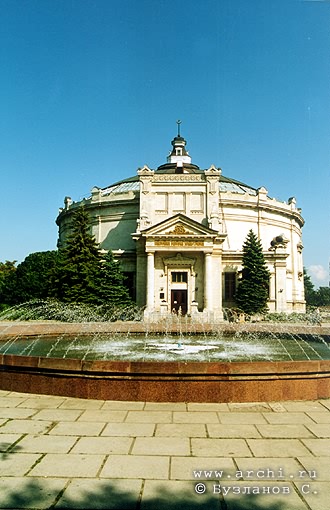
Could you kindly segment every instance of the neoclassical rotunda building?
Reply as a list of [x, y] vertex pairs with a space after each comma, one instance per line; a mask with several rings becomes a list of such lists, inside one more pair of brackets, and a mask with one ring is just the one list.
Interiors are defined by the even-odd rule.
[[261, 241], [266, 262], [271, 275], [270, 279], [268, 307], [270, 311], [283, 312], [305, 312], [302, 251], [302, 228], [304, 221], [293, 197], [285, 203], [269, 197], [266, 187], [255, 188], [223, 175], [221, 169], [212, 165], [207, 169], [201, 169], [193, 163], [186, 149], [186, 141], [179, 133], [172, 141], [172, 149], [165, 163], [154, 169], [145, 166], [137, 170], [137, 174], [104, 188], [93, 187], [90, 197], [74, 203], [70, 197], [65, 197], [65, 206], [60, 211], [56, 221], [59, 228], [59, 247], [63, 244], [70, 231], [73, 212], [82, 207], [89, 213], [92, 232], [101, 249], [105, 251], [111, 250], [125, 272], [132, 295], [139, 306], [145, 307], [145, 316], [157, 317], [179, 312], [185, 315], [195, 316], [202, 320], [222, 320], [224, 308], [235, 308], [235, 293], [242, 268], [242, 247], [248, 233], [251, 228]]

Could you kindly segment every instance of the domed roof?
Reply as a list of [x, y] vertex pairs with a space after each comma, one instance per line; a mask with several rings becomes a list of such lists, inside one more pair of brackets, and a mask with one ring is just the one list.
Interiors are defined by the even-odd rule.
[[[186, 145], [186, 141], [179, 133], [171, 142], [173, 148], [167, 158], [167, 163], [161, 165], [155, 170], [155, 174], [169, 174], [182, 173], [203, 174], [205, 170], [201, 170], [197, 165], [191, 163], [191, 158], [185, 147]], [[102, 197], [113, 193], [116, 194], [125, 193], [129, 191], [138, 192], [140, 188], [139, 176], [135, 174], [135, 176], [124, 179], [108, 187], [101, 189]], [[256, 189], [248, 185], [241, 182], [225, 176], [221, 174], [219, 185], [220, 192], [229, 192], [242, 194], [247, 193], [254, 196], [256, 195]]]
[[[132, 177], [124, 179], [105, 188], [101, 189], [101, 195], [104, 196], [114, 193], [114, 194], [127, 193], [128, 191], [139, 192], [140, 188], [139, 176], [137, 175]], [[241, 182], [222, 175], [220, 177], [219, 188], [220, 192], [227, 192], [243, 194], [246, 193], [253, 196], [257, 195], [257, 190], [250, 186]], [[166, 164], [158, 168], [154, 173], [174, 173], [173, 171], [172, 164], [167, 166]], [[191, 173], [199, 173], [201, 174], [205, 171], [198, 169], [198, 171], [194, 168]], [[170, 170], [169, 172], [165, 170]]]

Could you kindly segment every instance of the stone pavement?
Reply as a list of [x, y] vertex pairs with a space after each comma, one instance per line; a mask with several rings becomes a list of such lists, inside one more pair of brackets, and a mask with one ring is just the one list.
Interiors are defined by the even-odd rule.
[[205, 510], [330, 510], [330, 400], [298, 402], [211, 404], [128, 402], [77, 399], [57, 396], [34, 395], [0, 391], [0, 509], [166, 510]]

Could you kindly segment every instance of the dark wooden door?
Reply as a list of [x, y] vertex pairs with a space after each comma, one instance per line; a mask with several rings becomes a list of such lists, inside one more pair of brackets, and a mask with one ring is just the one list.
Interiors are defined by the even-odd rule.
[[178, 313], [180, 308], [181, 308], [181, 314], [184, 315], [187, 313], [187, 290], [172, 290], [171, 293], [171, 309], [173, 313]]

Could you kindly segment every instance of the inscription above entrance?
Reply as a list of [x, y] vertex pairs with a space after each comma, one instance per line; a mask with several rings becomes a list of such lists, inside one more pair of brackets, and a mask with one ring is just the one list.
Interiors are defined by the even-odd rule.
[[203, 241], [185, 240], [155, 240], [154, 245], [157, 246], [177, 246], [175, 247], [182, 246], [180, 247], [189, 246], [200, 246], [198, 247], [204, 246], [204, 242]]

